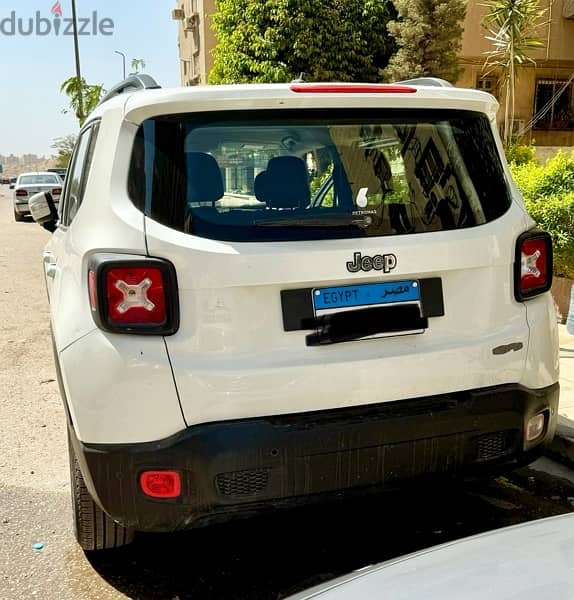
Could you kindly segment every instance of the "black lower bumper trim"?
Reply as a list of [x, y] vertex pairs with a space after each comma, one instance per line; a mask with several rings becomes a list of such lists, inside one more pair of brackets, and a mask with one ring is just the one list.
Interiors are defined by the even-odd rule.
[[[168, 439], [152, 443], [125, 445], [85, 445], [72, 437], [86, 483], [95, 500], [116, 521], [139, 530], [168, 531], [258, 511], [265, 507], [277, 507], [336, 492], [392, 487], [423, 477], [474, 475], [486, 471], [493, 472], [530, 460], [540, 448], [551, 441], [556, 427], [559, 389], [557, 385], [535, 391], [512, 385], [460, 392], [452, 394], [349, 408], [206, 424], [191, 427]], [[182, 495], [175, 500], [154, 500], [145, 496], [138, 486], [139, 475], [143, 470], [176, 469], [182, 478]], [[541, 412], [546, 416], [544, 433], [532, 445], [525, 444], [523, 433], [527, 419]]]

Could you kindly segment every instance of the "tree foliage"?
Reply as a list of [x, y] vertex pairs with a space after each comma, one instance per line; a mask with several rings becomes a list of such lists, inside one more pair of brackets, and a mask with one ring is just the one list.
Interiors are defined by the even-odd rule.
[[503, 138], [506, 144], [510, 144], [512, 135], [512, 124], [515, 112], [515, 88], [518, 67], [528, 62], [534, 64], [534, 60], [528, 55], [531, 50], [542, 47], [543, 43], [536, 35], [537, 30], [542, 24], [548, 9], [540, 7], [539, 0], [485, 0], [485, 6], [489, 9], [484, 18], [483, 23], [489, 34], [485, 37], [492, 43], [493, 49], [487, 52], [487, 58], [485, 64], [485, 69], [490, 72], [495, 70], [502, 75], [500, 86], [504, 92], [504, 99], [505, 108]]
[[308, 81], [379, 81], [394, 49], [394, 44], [386, 29], [387, 22], [396, 15], [391, 0], [235, 0], [218, 0], [214, 26], [219, 42], [215, 50], [215, 62], [210, 77], [210, 83], [275, 82], [288, 82], [304, 72]]
[[452, 83], [456, 82], [461, 72], [458, 61], [462, 41], [463, 23], [466, 12], [466, 0], [395, 0], [394, 3], [400, 17], [388, 24], [388, 30], [395, 39], [398, 47], [397, 53], [392, 57], [387, 72], [389, 79], [396, 81], [416, 77], [429, 76], [440, 77]]
[[70, 107], [78, 119], [80, 126], [81, 127], [90, 113], [96, 108], [105, 92], [103, 85], [88, 85], [83, 77], [80, 81], [75, 75], [62, 83], [60, 90], [66, 94], [69, 98]]
[[516, 140], [512, 140], [510, 144], [503, 146], [508, 163], [514, 163], [517, 165], [521, 165], [531, 163], [537, 163], [537, 160], [535, 152], [535, 148], [532, 142], [529, 144], [523, 144]]
[[146, 68], [146, 63], [144, 59], [141, 59], [133, 58], [131, 62], [131, 66], [132, 72], [130, 75], [136, 75], [138, 74]]
[[566, 153], [560, 152], [543, 165], [538, 164], [532, 161], [523, 164], [511, 163], [510, 167], [515, 181], [525, 200], [527, 208], [530, 214], [540, 227], [551, 234], [553, 240], [554, 256], [554, 274], [574, 279], [574, 152]]
[[68, 168], [72, 154], [77, 140], [77, 136], [71, 134], [55, 139], [51, 147], [57, 151], [56, 162], [56, 168]]

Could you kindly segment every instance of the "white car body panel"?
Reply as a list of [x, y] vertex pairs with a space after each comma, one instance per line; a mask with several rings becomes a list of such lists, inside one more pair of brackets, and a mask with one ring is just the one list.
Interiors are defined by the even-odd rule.
[[174, 385], [170, 366], [162, 339], [140, 336], [135, 337], [109, 334], [96, 330], [83, 337], [60, 354], [65, 390], [69, 403], [70, 413], [79, 439], [87, 443], [133, 443], [163, 439], [182, 430], [185, 426]]
[[[146, 219], [149, 254], [170, 259], [178, 272], [182, 318], [179, 333], [166, 339], [187, 425], [235, 418], [301, 412], [398, 400], [510, 383], [521, 383], [530, 377], [525, 374], [529, 335], [525, 304], [515, 302], [511, 283], [515, 239], [524, 229], [523, 212], [515, 205], [501, 218], [489, 224], [465, 230], [353, 240], [242, 244], [211, 241], [182, 234]], [[318, 348], [305, 346], [305, 332], [283, 332], [280, 293], [283, 289], [420, 278], [442, 276], [446, 316], [432, 320], [425, 334], [354, 342]], [[389, 251], [397, 255], [397, 268], [387, 276], [377, 272], [350, 275], [344, 267], [355, 251], [370, 255]], [[524, 347], [519, 351], [494, 356], [494, 347], [517, 342]], [[557, 377], [557, 371], [548, 370], [549, 378]], [[548, 296], [540, 303], [550, 307]]]
[[548, 386], [557, 381], [559, 377], [559, 336], [558, 325], [554, 303], [549, 294], [531, 300], [526, 304], [528, 321], [530, 333], [526, 367], [521, 382], [525, 387], [534, 388]]
[[445, 544], [365, 569], [294, 596], [289, 600], [461, 600], [484, 600], [570, 600], [574, 599], [574, 515], [570, 514], [526, 523]]

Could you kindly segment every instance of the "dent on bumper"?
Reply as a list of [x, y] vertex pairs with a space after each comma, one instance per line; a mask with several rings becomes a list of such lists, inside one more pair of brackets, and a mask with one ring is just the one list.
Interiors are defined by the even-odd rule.
[[[277, 507], [334, 492], [394, 486], [407, 480], [427, 476], [476, 474], [486, 470], [495, 471], [533, 459], [537, 450], [552, 439], [556, 425], [559, 389], [557, 384], [541, 390], [530, 390], [517, 386], [506, 386], [369, 406], [208, 424], [191, 427], [171, 438], [153, 443], [109, 446], [88, 446], [73, 439], [88, 488], [98, 503], [117, 521], [140, 530], [172, 530], [257, 510], [264, 506]], [[144, 496], [138, 486], [138, 476], [143, 470], [176, 469], [182, 478], [182, 495], [174, 500], [153, 500]], [[547, 411], [545, 433], [527, 448], [523, 436], [525, 422], [540, 411]]]

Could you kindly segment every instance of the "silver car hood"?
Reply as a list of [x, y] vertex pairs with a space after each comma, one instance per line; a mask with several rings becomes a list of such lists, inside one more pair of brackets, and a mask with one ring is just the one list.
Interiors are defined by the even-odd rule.
[[568, 514], [501, 529], [434, 547], [359, 571], [294, 596], [289, 600], [553, 600], [574, 600], [574, 514]]

